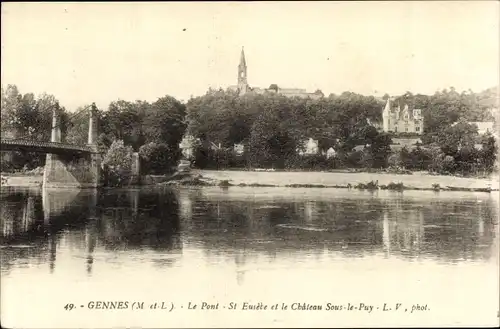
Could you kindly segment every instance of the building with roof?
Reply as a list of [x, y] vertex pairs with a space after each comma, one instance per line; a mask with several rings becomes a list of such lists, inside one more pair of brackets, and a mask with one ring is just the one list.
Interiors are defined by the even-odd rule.
[[477, 126], [479, 135], [487, 134], [488, 133], [493, 134], [496, 132], [495, 129], [495, 122], [491, 121], [487, 122], [468, 122], [468, 124]]
[[421, 109], [412, 109], [411, 111], [407, 103], [402, 110], [400, 104], [393, 104], [393, 101], [389, 98], [386, 103], [382, 115], [383, 120], [382, 125], [382, 129], [384, 132], [403, 133], [409, 133], [421, 135], [423, 133], [424, 125]]
[[247, 73], [247, 66], [244, 52], [244, 48], [242, 48], [240, 58], [240, 62], [238, 66], [238, 74], [237, 85], [228, 86], [228, 90], [236, 92], [240, 95], [243, 95], [249, 93], [260, 94], [273, 93], [286, 96], [287, 97], [294, 97], [305, 98], [318, 99], [324, 96], [322, 92], [318, 90], [317, 92], [311, 93], [307, 92], [306, 89], [298, 88], [282, 88], [275, 84], [271, 84], [269, 88], [252, 87], [248, 84]]

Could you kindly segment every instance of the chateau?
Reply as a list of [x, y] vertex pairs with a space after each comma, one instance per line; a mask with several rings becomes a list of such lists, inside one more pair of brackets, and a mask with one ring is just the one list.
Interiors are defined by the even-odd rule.
[[257, 87], [250, 87], [248, 83], [247, 76], [247, 68], [244, 51], [243, 47], [241, 51], [240, 62], [238, 68], [238, 76], [237, 85], [230, 86], [228, 89], [239, 93], [239, 95], [243, 95], [247, 93], [263, 94], [266, 93], [274, 93], [286, 96], [287, 97], [295, 97], [317, 99], [323, 97], [323, 93], [319, 90], [314, 93], [308, 93], [305, 89], [293, 88], [281, 88], [275, 84], [271, 84], [269, 88], [266, 89]]
[[382, 114], [383, 121], [382, 124], [382, 129], [384, 132], [405, 133], [412, 133], [420, 135], [423, 133], [423, 120], [422, 113], [421, 109], [416, 109], [410, 110], [407, 104], [402, 111], [399, 103], [396, 107], [392, 102], [389, 97], [386, 104]]

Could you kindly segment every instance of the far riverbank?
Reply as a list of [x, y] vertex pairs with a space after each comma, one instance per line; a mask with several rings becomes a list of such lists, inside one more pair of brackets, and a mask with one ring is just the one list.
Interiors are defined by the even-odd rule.
[[[233, 170], [223, 171], [193, 169], [190, 174], [184, 176], [180, 179], [170, 179], [165, 176], [145, 176], [143, 185], [182, 185], [186, 186], [195, 185], [222, 186], [288, 187], [348, 188], [369, 189], [424, 190], [447, 190], [478, 191], [487, 192], [499, 190], [499, 176], [494, 176], [480, 179], [438, 175], [434, 175], [418, 172], [411, 174], [370, 173], [362, 172], [351, 173], [333, 172], [286, 172], [276, 171], [272, 172], [258, 171], [237, 171]], [[2, 177], [2, 186], [27, 187], [42, 187], [42, 176], [34, 176], [11, 175]]]
[[451, 189], [462, 189], [466, 190], [489, 189], [493, 191], [498, 191], [500, 185], [498, 176], [494, 176], [488, 179], [482, 179], [437, 175], [431, 175], [424, 173], [417, 172], [410, 175], [406, 174], [372, 173], [365, 173], [361, 172], [353, 173], [321, 172], [287, 172], [237, 171], [193, 170], [192, 173], [194, 176], [198, 175], [209, 180], [218, 181], [226, 181], [231, 185], [291, 187], [353, 187], [372, 182], [378, 182], [378, 186], [388, 186], [394, 184], [402, 183], [405, 189], [420, 189], [424, 190], [436, 189], [438, 185], [442, 190]]

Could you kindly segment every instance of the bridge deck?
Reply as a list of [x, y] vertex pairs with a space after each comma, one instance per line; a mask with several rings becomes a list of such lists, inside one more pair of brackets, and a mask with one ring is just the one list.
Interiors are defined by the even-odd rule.
[[96, 151], [90, 146], [74, 145], [70, 144], [55, 142], [37, 141], [29, 140], [7, 139], [0, 139], [0, 151], [23, 151], [43, 153], [60, 154], [74, 154], [89, 153], [93, 153]]

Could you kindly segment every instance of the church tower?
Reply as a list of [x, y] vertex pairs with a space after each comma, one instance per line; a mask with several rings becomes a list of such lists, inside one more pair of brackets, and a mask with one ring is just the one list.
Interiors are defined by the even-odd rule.
[[248, 90], [247, 73], [247, 69], [245, 57], [244, 52], [244, 48], [242, 47], [239, 66], [238, 67], [238, 87], [240, 94], [240, 95], [246, 93]]

